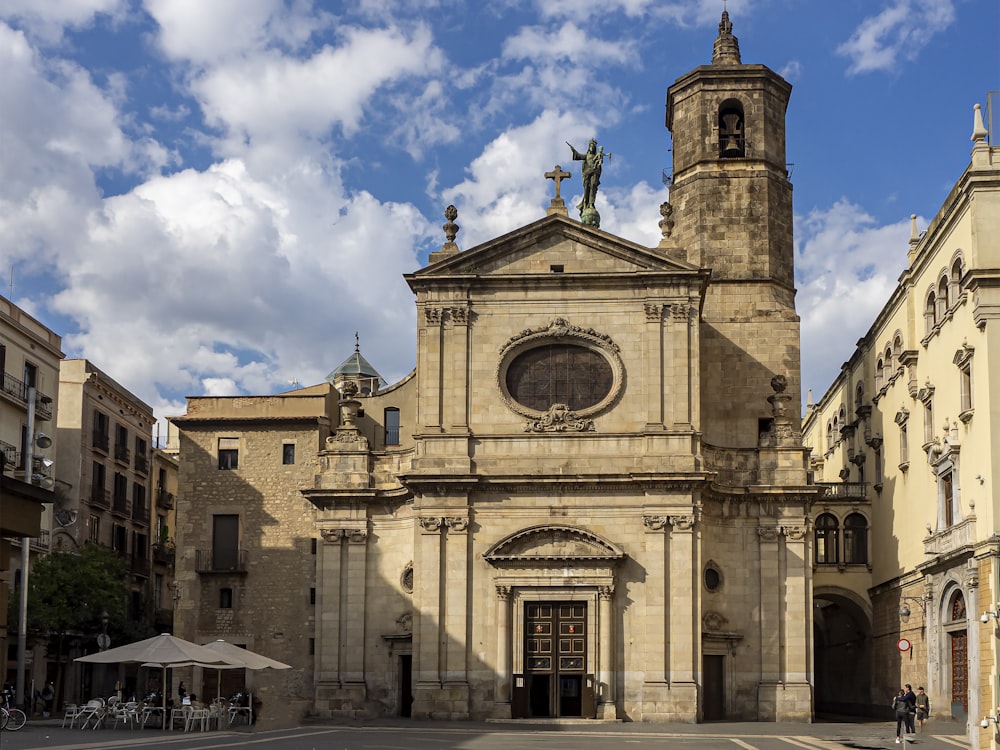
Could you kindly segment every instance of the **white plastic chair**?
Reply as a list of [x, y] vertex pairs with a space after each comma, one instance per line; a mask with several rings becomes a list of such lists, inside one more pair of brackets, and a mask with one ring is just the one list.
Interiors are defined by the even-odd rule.
[[117, 728], [119, 723], [127, 725], [130, 729], [134, 729], [139, 720], [139, 704], [136, 702], [128, 702], [126, 703], [116, 703], [109, 709], [109, 713], [114, 717], [114, 723], [112, 728]]
[[61, 727], [65, 728], [68, 719], [70, 722], [70, 728], [74, 728], [75, 720], [81, 715], [83, 708], [77, 704], [73, 703], [64, 705], [64, 715]]
[[104, 710], [104, 700], [99, 699], [90, 699], [77, 716], [82, 719], [81, 729], [86, 729], [92, 720], [95, 728], [98, 726], [103, 718]]

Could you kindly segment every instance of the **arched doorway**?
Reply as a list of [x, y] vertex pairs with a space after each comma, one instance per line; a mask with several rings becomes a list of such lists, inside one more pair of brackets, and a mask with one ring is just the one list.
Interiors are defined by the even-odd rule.
[[814, 661], [815, 667], [814, 700], [816, 714], [851, 716], [871, 716], [873, 701], [871, 694], [871, 619], [865, 607], [846, 591], [827, 590], [814, 593]]

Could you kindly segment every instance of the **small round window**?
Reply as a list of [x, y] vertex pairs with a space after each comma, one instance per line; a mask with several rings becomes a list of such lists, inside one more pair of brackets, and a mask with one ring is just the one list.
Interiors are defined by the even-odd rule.
[[715, 592], [719, 590], [722, 584], [722, 578], [721, 573], [715, 564], [711, 562], [706, 565], [704, 572], [704, 584], [706, 589], [710, 592]]
[[524, 407], [543, 412], [554, 404], [565, 404], [573, 411], [583, 410], [601, 403], [610, 393], [614, 383], [613, 369], [607, 359], [595, 350], [584, 346], [562, 343], [551, 343], [528, 349], [515, 357], [506, 370], [506, 388], [512, 399]]

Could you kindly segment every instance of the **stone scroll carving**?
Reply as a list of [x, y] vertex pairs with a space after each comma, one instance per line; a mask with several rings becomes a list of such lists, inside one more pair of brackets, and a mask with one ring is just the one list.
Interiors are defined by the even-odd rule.
[[444, 519], [439, 516], [420, 516], [417, 520], [422, 530], [427, 533], [441, 532]]
[[524, 427], [524, 432], [562, 432], [573, 431], [578, 432], [595, 431], [594, 420], [581, 418], [575, 411], [570, 410], [566, 404], [553, 404], [541, 418], [527, 422]]

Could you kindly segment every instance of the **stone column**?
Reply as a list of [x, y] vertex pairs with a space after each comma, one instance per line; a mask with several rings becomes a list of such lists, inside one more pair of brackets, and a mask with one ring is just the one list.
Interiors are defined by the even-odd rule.
[[418, 330], [419, 343], [417, 350], [419, 358], [417, 371], [418, 375], [420, 397], [417, 401], [417, 429], [439, 432], [442, 424], [442, 380], [440, 376], [442, 367], [442, 328], [443, 308], [427, 304], [423, 307], [424, 323]]
[[782, 630], [784, 657], [781, 698], [778, 711], [778, 721], [810, 721], [812, 716], [812, 690], [811, 686], [813, 646], [813, 621], [811, 601], [811, 563], [809, 555], [808, 526], [804, 525], [785, 526], [782, 530], [785, 539], [782, 566], [782, 579], [784, 583], [784, 599], [782, 613]]
[[510, 630], [511, 610], [511, 586], [497, 584], [495, 589], [497, 598], [496, 613], [497, 645], [497, 660], [495, 670], [494, 702], [495, 702], [494, 718], [511, 718], [511, 634]]
[[672, 403], [672, 398], [668, 399], [665, 389], [664, 361], [665, 357], [664, 346], [663, 315], [665, 305], [660, 302], [645, 302], [644, 307], [646, 323], [643, 336], [643, 377], [647, 390], [647, 419], [646, 430], [662, 430], [666, 422], [667, 405]]
[[468, 428], [469, 407], [472, 390], [469, 386], [468, 340], [470, 309], [466, 306], [456, 306], [448, 309], [449, 326], [445, 329], [443, 359], [447, 363], [441, 375], [444, 382], [443, 399], [443, 407], [447, 414], [444, 425], [451, 431], [467, 432]]
[[779, 529], [775, 526], [761, 526], [757, 528], [759, 540], [759, 556], [760, 578], [759, 582], [760, 610], [761, 676], [758, 691], [758, 721], [775, 721], [777, 714], [777, 692], [781, 678], [781, 650], [783, 635], [783, 621], [781, 613], [781, 594], [782, 584], [779, 563]]
[[414, 633], [413, 654], [414, 698], [412, 712], [413, 718], [434, 718], [439, 710], [438, 704], [441, 688], [442, 665], [441, 642], [442, 631], [441, 582], [440, 577], [442, 516], [421, 516], [417, 518], [419, 529], [416, 540], [416, 551], [414, 567], [414, 606], [417, 626]]
[[701, 633], [700, 620], [701, 606], [700, 587], [696, 585], [700, 575], [700, 554], [697, 536], [696, 515], [670, 516], [668, 592], [669, 649], [668, 655], [670, 694], [669, 720], [691, 723], [698, 720], [698, 677], [701, 671]]
[[442, 583], [445, 650], [444, 657], [443, 684], [450, 706], [449, 719], [467, 719], [469, 715], [469, 691], [467, 666], [468, 578], [469, 561], [467, 532], [469, 520], [467, 516], [450, 516], [443, 519], [448, 530], [445, 539], [445, 579]]
[[697, 327], [691, 324], [696, 320], [696, 315], [691, 305], [685, 301], [671, 304], [669, 333], [671, 338], [670, 355], [674, 370], [667, 379], [672, 389], [668, 401], [670, 412], [666, 421], [675, 429], [691, 429], [694, 416], [693, 411], [697, 396], [694, 390], [697, 386], [698, 374], [692, 367], [692, 363], [697, 361], [697, 339], [693, 337], [692, 329]]
[[341, 598], [341, 558], [343, 533], [342, 529], [321, 529], [322, 543], [319, 548], [319, 567], [317, 599], [317, 611], [319, 615], [316, 622], [316, 653], [315, 666], [317, 682], [335, 682], [339, 685], [341, 678], [341, 652], [340, 634], [341, 618], [344, 613]]
[[697, 563], [698, 555], [695, 548], [695, 516], [673, 516], [669, 518], [671, 526], [669, 556], [670, 566], [669, 589], [669, 602], [684, 602], [686, 606], [668, 606], [670, 651], [668, 659], [671, 685], [694, 683], [696, 674], [700, 671], [699, 658], [700, 650], [700, 627], [700, 597], [698, 588], [694, 584], [697, 574]]
[[600, 692], [597, 702], [597, 717], [603, 719], [617, 719], [615, 687], [615, 672], [613, 662], [613, 639], [614, 633], [612, 600], [614, 592], [614, 586], [603, 586], [598, 589], [599, 610], [598, 625], [599, 658], [598, 681]]
[[647, 573], [644, 587], [645, 603], [645, 632], [642, 639], [643, 645], [641, 662], [644, 666], [645, 676], [644, 683], [651, 689], [666, 687], [669, 668], [665, 646], [669, 639], [669, 626], [666, 603], [668, 594], [667, 583], [671, 573], [666, 556], [666, 533], [668, 518], [664, 515], [645, 515], [643, 520], [646, 531], [645, 538]]
[[366, 583], [368, 530], [354, 529], [345, 530], [344, 535], [347, 545], [347, 570], [345, 592], [346, 626], [342, 631], [344, 644], [343, 663], [343, 680], [345, 685], [364, 686], [365, 682], [366, 624]]

